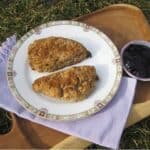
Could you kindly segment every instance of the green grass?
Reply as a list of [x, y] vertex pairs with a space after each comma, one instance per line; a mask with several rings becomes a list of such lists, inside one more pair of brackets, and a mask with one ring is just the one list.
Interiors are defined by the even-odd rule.
[[4, 134], [10, 131], [12, 126], [12, 119], [11, 121], [12, 117], [11, 119], [10, 114], [2, 109], [0, 109], [0, 134]]
[[[126, 3], [135, 5], [142, 9], [148, 20], [150, 21], [150, 0], [0, 0], [0, 43], [2, 43], [5, 39], [7, 37], [15, 33], [16, 33], [19, 38], [28, 31], [36, 26], [49, 21], [54, 20], [70, 19], [86, 14], [114, 3]], [[145, 149], [150, 149], [150, 117], [139, 123], [125, 130], [122, 136], [120, 146], [123, 150], [128, 148], [133, 149], [137, 148], [138, 149], [144, 148]], [[10, 130], [11, 123], [10, 122], [10, 118], [6, 112], [0, 109], [0, 134], [7, 132], [7, 130]], [[101, 148], [97, 145], [93, 145], [89, 148]]]
[[[128, 3], [133, 4], [141, 8], [145, 13], [148, 17], [149, 12], [148, 8], [149, 10], [148, 4], [150, 4], [147, 0], [56, 0], [59, 2], [52, 4], [54, 3], [49, 3], [53, 0], [43, 0], [44, 2], [42, 2], [42, 0], [2, 0], [0, 2], [0, 33], [0, 42], [1, 42], [7, 37], [15, 33], [20, 37], [27, 32], [27, 31], [36, 26], [49, 21], [54, 20], [71, 19], [91, 12], [97, 9], [102, 8], [111, 4], [125, 2], [123, 3]], [[46, 1], [50, 1], [48, 2], [46, 3]]]

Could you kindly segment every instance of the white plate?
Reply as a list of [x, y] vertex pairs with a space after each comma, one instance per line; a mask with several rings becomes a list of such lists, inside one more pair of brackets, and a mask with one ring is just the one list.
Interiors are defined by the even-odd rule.
[[[9, 86], [17, 101], [26, 109], [34, 114], [47, 119], [60, 120], [72, 120], [85, 117], [97, 112], [100, 110], [110, 102], [117, 90], [119, 86], [122, 75], [122, 68], [120, 60], [120, 56], [116, 47], [106, 35], [94, 27], [88, 26], [85, 24], [73, 21], [57, 21], [55, 22], [50, 22], [42, 25], [32, 30], [22, 37], [17, 43], [13, 49], [9, 57], [7, 71], [7, 77]], [[100, 79], [101, 80], [97, 81], [96, 88], [90, 96], [86, 99], [80, 102], [72, 103], [66, 103], [53, 100], [44, 96], [39, 95], [32, 90], [32, 84], [35, 79], [42, 76], [48, 73], [40, 73], [31, 70], [30, 66], [28, 64], [27, 57], [28, 47], [30, 43], [37, 39], [44, 38], [50, 36], [58, 36], [72, 39], [77, 41], [83, 44], [91, 53], [92, 57], [85, 60], [78, 64], [73, 66], [86, 65], [93, 65], [96, 67], [97, 73]]]

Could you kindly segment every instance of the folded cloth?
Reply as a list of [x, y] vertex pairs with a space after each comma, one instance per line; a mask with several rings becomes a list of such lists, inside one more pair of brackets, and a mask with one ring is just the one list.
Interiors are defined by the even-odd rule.
[[8, 87], [6, 77], [6, 71], [7, 57], [12, 48], [16, 41], [16, 38], [17, 37], [13, 36], [9, 38], [2, 45], [2, 47], [0, 47], [0, 107], [4, 108], [4, 109], [14, 113], [20, 117], [24, 118], [29, 120], [57, 130], [66, 133], [70, 135], [76, 136], [81, 138], [92, 142], [103, 146], [115, 149], [118, 148], [121, 135], [123, 131], [129, 112], [132, 104], [135, 91], [136, 84], [136, 80], [131, 78], [125, 77], [123, 77], [120, 87], [117, 93], [111, 102], [101, 111], [90, 117], [80, 120], [64, 122], [51, 121], [40, 118], [32, 114], [24, 109], [16, 100], [11, 93]]

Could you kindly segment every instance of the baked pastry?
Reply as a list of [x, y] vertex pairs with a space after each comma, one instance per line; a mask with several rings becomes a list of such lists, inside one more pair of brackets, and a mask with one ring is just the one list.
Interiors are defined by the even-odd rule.
[[60, 100], [63, 99], [63, 100], [72, 101], [78, 101], [82, 100], [88, 96], [94, 88], [95, 87], [97, 78], [96, 71], [95, 67], [91, 66], [80, 66], [78, 67], [74, 67], [58, 72], [36, 79], [32, 85], [34, 91], [40, 93], [41, 93], [47, 96], [56, 98]]
[[28, 50], [28, 57], [29, 63], [32, 69], [41, 72], [52, 72], [65, 67], [68, 66], [78, 63], [90, 56], [91, 56], [90, 52], [81, 44], [79, 42], [69, 39], [61, 37], [52, 37], [54, 36], [46, 38], [37, 40], [30, 44]]

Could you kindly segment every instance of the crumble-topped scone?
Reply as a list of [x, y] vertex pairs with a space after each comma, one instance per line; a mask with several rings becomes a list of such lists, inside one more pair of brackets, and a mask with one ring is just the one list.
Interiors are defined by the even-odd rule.
[[96, 71], [95, 67], [91, 66], [81, 66], [77, 67], [74, 67], [58, 72], [36, 79], [32, 85], [34, 91], [40, 93], [44, 94], [44, 95], [52, 97], [69, 101], [78, 101], [82, 100], [88, 96], [89, 96], [91, 92], [94, 88], [95, 87], [97, 78]]
[[65, 67], [71, 65], [78, 63], [90, 56], [91, 56], [90, 52], [81, 44], [79, 42], [69, 39], [61, 37], [52, 37], [45, 38], [34, 41], [33, 43], [29, 45], [28, 52], [28, 57], [29, 63], [32, 69], [41, 72], [51, 72]]

